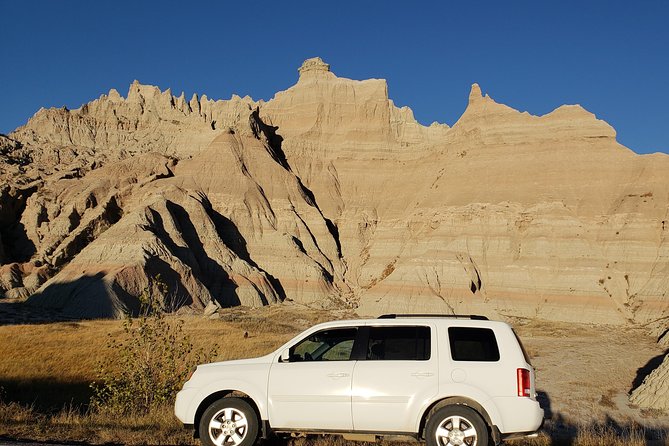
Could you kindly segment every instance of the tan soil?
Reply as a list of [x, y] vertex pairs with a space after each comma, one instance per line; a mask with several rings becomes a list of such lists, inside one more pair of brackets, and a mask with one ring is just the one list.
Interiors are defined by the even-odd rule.
[[530, 355], [537, 372], [538, 391], [544, 394], [554, 420], [562, 419], [571, 424], [586, 424], [611, 419], [619, 423], [635, 422], [648, 427], [669, 426], [669, 415], [660, 411], [640, 409], [628, 403], [628, 395], [634, 384], [638, 385], [649, 370], [644, 370], [649, 363], [655, 362], [666, 352], [645, 329], [607, 325], [572, 324], [543, 321], [517, 320], [512, 322]]

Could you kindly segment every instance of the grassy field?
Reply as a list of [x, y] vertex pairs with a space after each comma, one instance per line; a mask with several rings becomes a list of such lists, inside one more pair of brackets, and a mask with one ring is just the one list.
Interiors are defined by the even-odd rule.
[[[115, 417], [112, 421], [104, 415], [88, 410], [92, 394], [91, 383], [97, 379], [96, 372], [100, 363], [113, 352], [109, 347], [110, 341], [123, 339], [123, 321], [79, 321], [29, 325], [0, 325], [0, 437], [37, 440], [84, 441], [93, 443], [156, 444], [196, 444], [191, 433], [185, 430], [174, 417], [171, 407], [140, 417]], [[219, 346], [216, 361], [258, 356], [268, 353], [309, 326], [336, 317], [353, 317], [349, 314], [309, 310], [280, 306], [250, 311], [241, 307], [223, 312], [220, 319], [208, 319], [197, 316], [184, 316], [184, 331], [192, 339], [195, 348], [209, 349], [215, 344]]]
[[[111, 417], [88, 409], [92, 391], [90, 385], [96, 378], [98, 363], [113, 353], [108, 347], [110, 340], [122, 338], [123, 331], [122, 321], [82, 321], [27, 325], [0, 325], [0, 437], [52, 441], [80, 441], [97, 444], [118, 443], [134, 445], [145, 444], [197, 444], [191, 433], [183, 429], [173, 415], [171, 405], [144, 416]], [[238, 308], [222, 311], [219, 319], [208, 319], [196, 316], [184, 316], [184, 329], [194, 342], [196, 348], [208, 349], [215, 344], [219, 345], [217, 361], [257, 356], [270, 352], [301, 331], [317, 322], [354, 317], [353, 313], [309, 310], [296, 306], [282, 305], [253, 310]], [[579, 416], [570, 417], [554, 411], [545, 431], [539, 438], [512, 443], [520, 445], [624, 445], [666, 445], [666, 430], [652, 423], [647, 426], [632, 419], [621, 421], [593, 412], [590, 418]], [[593, 328], [554, 324], [522, 323], [518, 328], [537, 365], [539, 376], [559, 381], [559, 355], [554, 358], [555, 340], [577, 343], [568, 348], [578, 348], [580, 338], [586, 346], [596, 334], [610, 341], [612, 334]], [[290, 439], [289, 443], [299, 446], [338, 446], [349, 443], [338, 437], [327, 436]], [[607, 409], [606, 405], [596, 404], [599, 393], [610, 390], [597, 388], [590, 397], [598, 409]], [[628, 380], [629, 371], [615, 369], [615, 373], [621, 381]], [[615, 342], [609, 342], [608, 350], [615, 349]], [[551, 393], [560, 394], [560, 388], [551, 389]], [[653, 352], [649, 342], [647, 355]], [[572, 405], [571, 400], [567, 399], [565, 405]], [[560, 400], [553, 403], [560, 408]]]

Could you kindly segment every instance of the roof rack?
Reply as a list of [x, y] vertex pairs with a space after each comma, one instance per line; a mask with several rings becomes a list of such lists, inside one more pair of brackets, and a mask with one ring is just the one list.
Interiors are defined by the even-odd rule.
[[445, 314], [385, 314], [378, 317], [378, 319], [387, 319], [408, 318], [412, 317], [417, 318], [456, 318], [460, 319], [483, 320], [489, 320], [486, 316], [478, 315], [467, 315]]

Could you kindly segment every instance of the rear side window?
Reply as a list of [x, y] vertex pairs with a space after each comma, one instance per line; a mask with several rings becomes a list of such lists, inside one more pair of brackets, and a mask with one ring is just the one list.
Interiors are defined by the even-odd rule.
[[392, 327], [370, 327], [369, 339], [366, 360], [430, 360], [430, 328], [422, 326], [394, 326]]
[[450, 327], [448, 330], [450, 343], [451, 355], [453, 360], [458, 361], [475, 361], [494, 362], [500, 359], [499, 350], [493, 330], [484, 328], [462, 327]]

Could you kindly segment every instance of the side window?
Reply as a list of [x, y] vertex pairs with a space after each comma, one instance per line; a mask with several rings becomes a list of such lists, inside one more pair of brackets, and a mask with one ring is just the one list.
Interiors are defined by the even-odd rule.
[[430, 360], [430, 347], [431, 343], [430, 334], [430, 328], [422, 326], [394, 326], [390, 327], [370, 327], [370, 332], [366, 360]]
[[290, 348], [290, 362], [311, 361], [345, 361], [350, 359], [351, 353], [357, 332], [357, 328], [338, 328], [325, 330], [315, 333], [304, 339], [297, 344]]
[[452, 359], [456, 361], [475, 361], [494, 362], [500, 359], [499, 350], [493, 330], [484, 328], [462, 327], [450, 327], [448, 330]]

